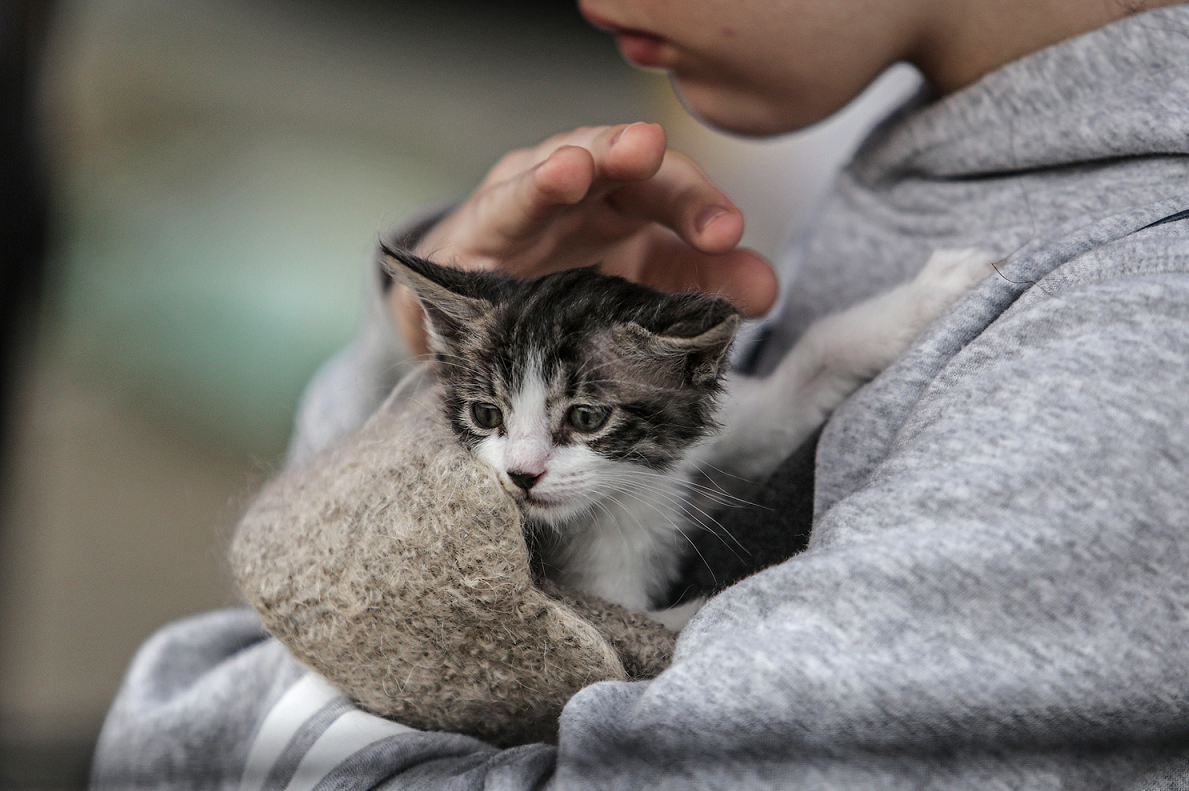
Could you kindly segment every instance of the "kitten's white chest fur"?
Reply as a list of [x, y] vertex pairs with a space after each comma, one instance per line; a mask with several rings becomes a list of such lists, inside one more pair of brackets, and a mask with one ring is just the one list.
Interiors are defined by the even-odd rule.
[[676, 468], [664, 474], [630, 463], [609, 461], [583, 446], [555, 446], [549, 439], [545, 386], [538, 376], [528, 376], [514, 398], [506, 436], [487, 438], [475, 452], [492, 467], [512, 494], [518, 487], [508, 478], [507, 470], [518, 470], [542, 476], [527, 494], [526, 514], [557, 534], [544, 561], [560, 583], [636, 610], [648, 610], [675, 580], [687, 540], [683, 532], [701, 520], [689, 518], [691, 508], [702, 510], [690, 490], [702, 470], [716, 469], [715, 484], [729, 489], [731, 480], [760, 481], [826, 419], [842, 400], [889, 365], [949, 305], [990, 272], [995, 256], [974, 250], [937, 251], [914, 280], [813, 324], [772, 375], [763, 379], [728, 377], [728, 394], [719, 414], [724, 426], [718, 436], [692, 447]]
[[684, 496], [687, 478], [681, 474], [664, 475], [638, 469], [639, 480], [625, 484], [618, 494], [605, 498], [582, 524], [570, 526], [563, 544], [545, 560], [557, 569], [556, 578], [563, 584], [636, 610], [648, 610], [676, 576], [687, 540], [682, 532], [688, 526], [681, 518], [681, 502]]

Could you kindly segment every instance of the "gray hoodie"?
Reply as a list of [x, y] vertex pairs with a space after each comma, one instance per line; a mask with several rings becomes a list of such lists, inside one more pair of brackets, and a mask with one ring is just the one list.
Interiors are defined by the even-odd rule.
[[[681, 635], [672, 667], [652, 682], [595, 684], [573, 697], [563, 714], [559, 743], [500, 750], [459, 735], [416, 732], [357, 711], [291, 660], [246, 611], [216, 612], [167, 627], [141, 649], [106, 722], [95, 764], [95, 787], [295, 789], [430, 788], [684, 788], [943, 789], [998, 788], [1189, 788], [1189, 220], [1158, 222], [1189, 208], [1189, 7], [1142, 14], [1027, 57], [936, 103], [917, 101], [876, 130], [844, 173], [810, 236], [794, 252], [796, 277], [755, 358], [761, 370], [771, 366], [812, 320], [911, 277], [935, 247], [985, 247], [1008, 258], [999, 270], [934, 323], [904, 356], [835, 412], [818, 444], [814, 531], [807, 551], [712, 598]], [[383, 387], [378, 374], [389, 348], [375, 325], [313, 385], [310, 410], [365, 413]]]

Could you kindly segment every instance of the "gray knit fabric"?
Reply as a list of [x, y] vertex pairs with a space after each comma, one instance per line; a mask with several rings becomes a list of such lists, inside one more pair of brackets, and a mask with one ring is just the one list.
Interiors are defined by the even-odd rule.
[[[1189, 7], [1146, 13], [1028, 57], [942, 101], [910, 108], [877, 130], [842, 177], [812, 236], [796, 250], [798, 278], [755, 361], [765, 370], [813, 319], [912, 276], [935, 247], [988, 247], [1007, 255], [1001, 276], [984, 282], [933, 325], [908, 353], [833, 415], [818, 446], [815, 532], [806, 553], [742, 582], [712, 600], [681, 635], [672, 667], [650, 683], [599, 683], [577, 694], [564, 710], [559, 745], [501, 751], [457, 735], [393, 731], [342, 715], [319, 740], [305, 725], [326, 712], [327, 698], [284, 697], [302, 673], [245, 613], [222, 613], [177, 624], [155, 637], [138, 657], [105, 726], [96, 762], [97, 787], [239, 788], [249, 755], [293, 759], [294, 738], [311, 742], [310, 759], [296, 769], [288, 788], [575, 788], [1050, 789], [1172, 789], [1189, 787], [1189, 265], [1189, 220], [1144, 227], [1189, 206]], [[268, 750], [265, 732], [292, 735]]]

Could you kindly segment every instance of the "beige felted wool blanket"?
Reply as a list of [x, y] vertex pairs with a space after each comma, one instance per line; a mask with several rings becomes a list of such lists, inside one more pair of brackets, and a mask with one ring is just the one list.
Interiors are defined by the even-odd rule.
[[363, 709], [417, 728], [469, 733], [501, 745], [553, 739], [562, 706], [577, 690], [596, 681], [652, 677], [669, 663], [675, 635], [642, 615], [596, 599], [533, 581], [519, 510], [488, 471], [459, 445], [441, 415], [440, 396], [427, 373], [405, 382], [360, 431], [297, 470], [282, 474], [264, 488], [238, 527], [229, 555], [237, 582], [268, 628], [297, 658], [327, 678]]

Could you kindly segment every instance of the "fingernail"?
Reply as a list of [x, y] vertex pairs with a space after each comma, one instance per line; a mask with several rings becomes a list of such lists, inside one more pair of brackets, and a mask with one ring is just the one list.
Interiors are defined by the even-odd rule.
[[633, 123], [626, 126], [617, 133], [613, 138], [610, 144], [612, 147], [616, 144], [626, 131], [639, 123], [638, 123]]
[[702, 210], [695, 218], [695, 229], [700, 232], [704, 230], [714, 221], [718, 218], [728, 213], [726, 208], [719, 206], [711, 206]]

